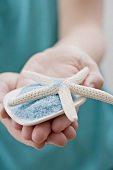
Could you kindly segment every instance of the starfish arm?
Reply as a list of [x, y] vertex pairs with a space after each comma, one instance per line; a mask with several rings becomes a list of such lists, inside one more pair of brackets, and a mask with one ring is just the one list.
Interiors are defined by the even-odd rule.
[[58, 92], [58, 87], [54, 86], [48, 86], [50, 87], [46, 87], [31, 91], [21, 95], [18, 97], [17, 97], [12, 100], [8, 102], [9, 106], [14, 106], [22, 104], [28, 102], [40, 99], [50, 95], [57, 94]]
[[72, 93], [77, 94], [81, 96], [83, 96], [87, 98], [90, 98], [98, 100], [111, 104], [113, 104], [113, 96], [110, 94], [101, 90], [100, 90], [93, 88], [80, 85], [77, 85], [73, 83], [68, 83], [68, 87], [69, 87]]
[[89, 73], [89, 69], [90, 68], [86, 67], [81, 70], [75, 75], [67, 79], [67, 80], [76, 84], [80, 84], [85, 80]]
[[47, 85], [54, 83], [53, 82], [52, 78], [42, 75], [38, 73], [26, 70], [23, 70], [22, 72], [25, 77], [30, 79], [40, 84]]
[[73, 121], [78, 120], [78, 118], [75, 108], [71, 95], [70, 90], [66, 85], [62, 85], [59, 89], [59, 92], [58, 92], [61, 102], [63, 109], [66, 115], [70, 121], [75, 122]]

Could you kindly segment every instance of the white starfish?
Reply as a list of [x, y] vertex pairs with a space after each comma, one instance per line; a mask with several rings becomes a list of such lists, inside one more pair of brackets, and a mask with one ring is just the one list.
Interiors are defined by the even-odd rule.
[[24, 94], [20, 95], [20, 96], [13, 99], [14, 100], [9, 101], [9, 106], [14, 106], [18, 105], [31, 101], [35, 100], [51, 95], [55, 94], [59, 94], [59, 95], [63, 109], [66, 115], [72, 122], [78, 119], [77, 115], [72, 98], [71, 94], [76, 94], [87, 98], [91, 98], [112, 104], [113, 104], [113, 96], [103, 91], [89, 87], [84, 86], [80, 85], [86, 78], [88, 75], [89, 71], [88, 67], [86, 67], [80, 71], [75, 75], [69, 78], [65, 79], [54, 79], [34, 72], [28, 71], [23, 71], [23, 73], [26, 77], [31, 79], [40, 84], [45, 85], [45, 86], [39, 89], [33, 90]]

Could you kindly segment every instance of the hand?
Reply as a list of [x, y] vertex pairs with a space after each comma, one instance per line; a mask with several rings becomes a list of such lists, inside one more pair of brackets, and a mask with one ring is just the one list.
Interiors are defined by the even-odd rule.
[[[28, 61], [23, 69], [34, 71], [51, 77], [59, 77], [64, 78], [69, 77], [75, 74], [84, 67], [87, 66], [89, 67], [90, 71], [89, 75], [85, 81], [84, 81], [83, 85], [88, 86], [94, 87], [100, 89], [102, 89], [101, 88], [103, 84], [103, 80], [102, 75], [101, 75], [97, 64], [93, 61], [91, 57], [90, 57], [83, 51], [77, 47], [73, 46], [63, 46], [61, 47], [55, 47], [48, 49], [41, 53], [38, 53], [31, 57], [29, 61]], [[72, 128], [73, 126], [76, 131], [78, 125], [75, 123], [74, 127], [65, 115], [56, 118], [51, 121], [46, 122], [46, 124], [43, 123], [40, 125], [35, 126], [35, 128], [32, 127], [23, 127], [22, 135], [27, 139], [31, 139], [37, 143], [40, 143], [46, 141], [53, 144], [60, 146], [61, 146], [61, 142], [65, 141], [63, 144], [62, 142], [62, 146], [66, 143], [66, 139], [67, 140], [71, 139], [76, 136], [75, 135], [73, 130]], [[19, 87], [22, 86], [21, 81], [26, 80], [23, 76], [18, 84]], [[44, 140], [39, 140], [39, 136]], [[68, 137], [69, 133], [71, 135], [72, 133], [72, 136]], [[29, 129], [30, 128], [30, 134], [28, 133]], [[65, 135], [65, 140], [64, 139], [64, 134]], [[45, 132], [45, 134], [42, 133]]]
[[19, 78], [19, 74], [11, 73], [2, 73], [4, 74], [0, 74], [0, 119], [1, 121], [5, 126], [9, 132], [14, 138], [23, 143], [29, 146], [32, 146], [37, 148], [37, 144], [34, 142], [29, 140], [29, 141], [24, 139], [21, 134], [22, 126], [21, 126], [17, 124], [16, 129], [19, 129], [17, 130], [16, 131], [14, 127], [12, 127], [16, 124], [15, 123], [8, 115], [5, 111], [3, 107], [3, 99], [6, 94], [12, 90], [14, 90], [15, 89]]
[[93, 87], [99, 89], [101, 89], [103, 85], [104, 81], [102, 76], [99, 70], [99, 68], [96, 62], [86, 53], [81, 49], [75, 46], [59, 46], [61, 47], [56, 46], [56, 47], [51, 48], [44, 51], [45, 52], [35, 54], [34, 56], [30, 58], [23, 69], [25, 69], [33, 71], [52, 77], [59, 77], [64, 78], [69, 77], [75, 74], [80, 70], [85, 67], [88, 66], [90, 71], [89, 75], [85, 81], [84, 81], [83, 85]]
[[[55, 144], [59, 146], [64, 146], [66, 143], [68, 138], [68, 140], [70, 140], [74, 138], [76, 134], [75, 129], [76, 131], [78, 123], [71, 123], [64, 115], [57, 118], [56, 119], [55, 121], [57, 125], [57, 127], [56, 131], [60, 133], [56, 133], [58, 134], [52, 133], [51, 130], [51, 121], [48, 121], [39, 125], [35, 126], [27, 127], [24, 126], [24, 127], [18, 124], [11, 119], [5, 111], [3, 107], [3, 99], [6, 94], [12, 90], [16, 89], [18, 80], [20, 76], [18, 75], [20, 74], [8, 73], [4, 73], [0, 75], [0, 118], [1, 122], [5, 125], [10, 134], [17, 140], [29, 146], [35, 147], [35, 148], [39, 149], [43, 148], [45, 144], [45, 140], [49, 134], [51, 132], [51, 134], [48, 138], [48, 143], [51, 143]], [[21, 86], [31, 83], [33, 81], [30, 81], [26, 79], [20, 79], [18, 85]], [[65, 121], [65, 122], [62, 127], [61, 124], [59, 124], [59, 119], [61, 119], [60, 121]], [[40, 141], [41, 139], [41, 143]]]
[[[34, 71], [51, 77], [62, 77], [64, 78], [69, 77], [75, 74], [81, 69], [86, 66], [88, 66], [90, 70], [90, 73], [86, 80], [84, 81], [83, 85], [89, 86], [97, 88], [101, 88], [103, 84], [103, 79], [99, 71], [97, 64], [85, 53], [80, 49], [76, 47], [71, 46], [67, 46], [65, 47], [54, 47], [37, 54], [30, 58], [30, 60], [28, 61], [23, 69], [26, 69]], [[18, 130], [22, 131], [21, 134], [24, 139], [33, 143], [33, 146], [39, 149], [45, 146], [45, 140], [46, 142], [54, 144], [58, 146], [63, 146], [66, 144], [67, 140], [73, 139], [76, 135], [75, 131], [78, 127], [77, 122], [71, 123], [64, 114], [54, 119], [35, 126], [27, 127], [23, 126], [23, 127], [19, 125], [13, 121], [13, 127]], [[27, 80], [22, 76], [21, 77], [18, 82], [17, 87], [21, 87], [21, 86], [25, 85]]]

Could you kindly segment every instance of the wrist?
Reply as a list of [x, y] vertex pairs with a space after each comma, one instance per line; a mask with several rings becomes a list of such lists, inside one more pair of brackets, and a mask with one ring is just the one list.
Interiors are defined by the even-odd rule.
[[68, 33], [66, 34], [68, 35], [63, 35], [56, 44], [55, 46], [77, 46], [84, 51], [98, 64], [99, 64], [103, 57], [105, 49], [105, 45], [103, 33], [102, 28], [101, 28], [98, 26], [87, 26], [81, 25], [83, 26], [79, 26]]

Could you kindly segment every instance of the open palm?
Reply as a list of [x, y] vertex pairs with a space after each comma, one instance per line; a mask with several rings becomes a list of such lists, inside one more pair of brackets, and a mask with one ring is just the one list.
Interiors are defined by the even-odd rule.
[[[84, 67], [88, 66], [90, 70], [90, 73], [86, 80], [84, 81], [84, 85], [89, 86], [95, 87], [100, 89], [102, 87], [103, 83], [103, 79], [99, 71], [97, 64], [85, 53], [81, 50], [77, 48], [73, 47], [53, 47], [41, 53], [38, 53], [32, 57], [30, 59], [26, 64], [23, 69], [25, 69], [33, 71], [52, 77], [60, 77], [64, 78], [69, 77], [75, 74]], [[76, 131], [75, 131], [78, 127], [78, 126], [77, 122], [70, 122], [65, 115], [65, 114], [53, 119], [40, 124], [35, 126], [22, 126], [13, 121], [7, 114], [3, 108], [2, 111], [2, 119], [1, 117], [2, 122], [7, 128], [11, 135], [21, 142], [30, 146], [32, 146], [39, 149], [43, 148], [45, 146], [45, 142], [51, 144], [53, 144], [59, 146], [64, 146], [67, 142], [67, 140], [69, 140], [73, 139], [76, 135]], [[1, 93], [0, 97], [1, 104], [2, 106], [2, 101], [5, 94], [13, 89], [21, 87], [32, 82], [31, 80], [27, 80], [21, 73], [21, 75], [10, 73], [5, 73], [3, 74], [2, 75], [1, 80], [3, 80], [3, 84], [1, 87], [0, 93]], [[7, 74], [12, 74], [11, 77], [12, 77], [12, 81], [8, 80], [9, 75]]]

